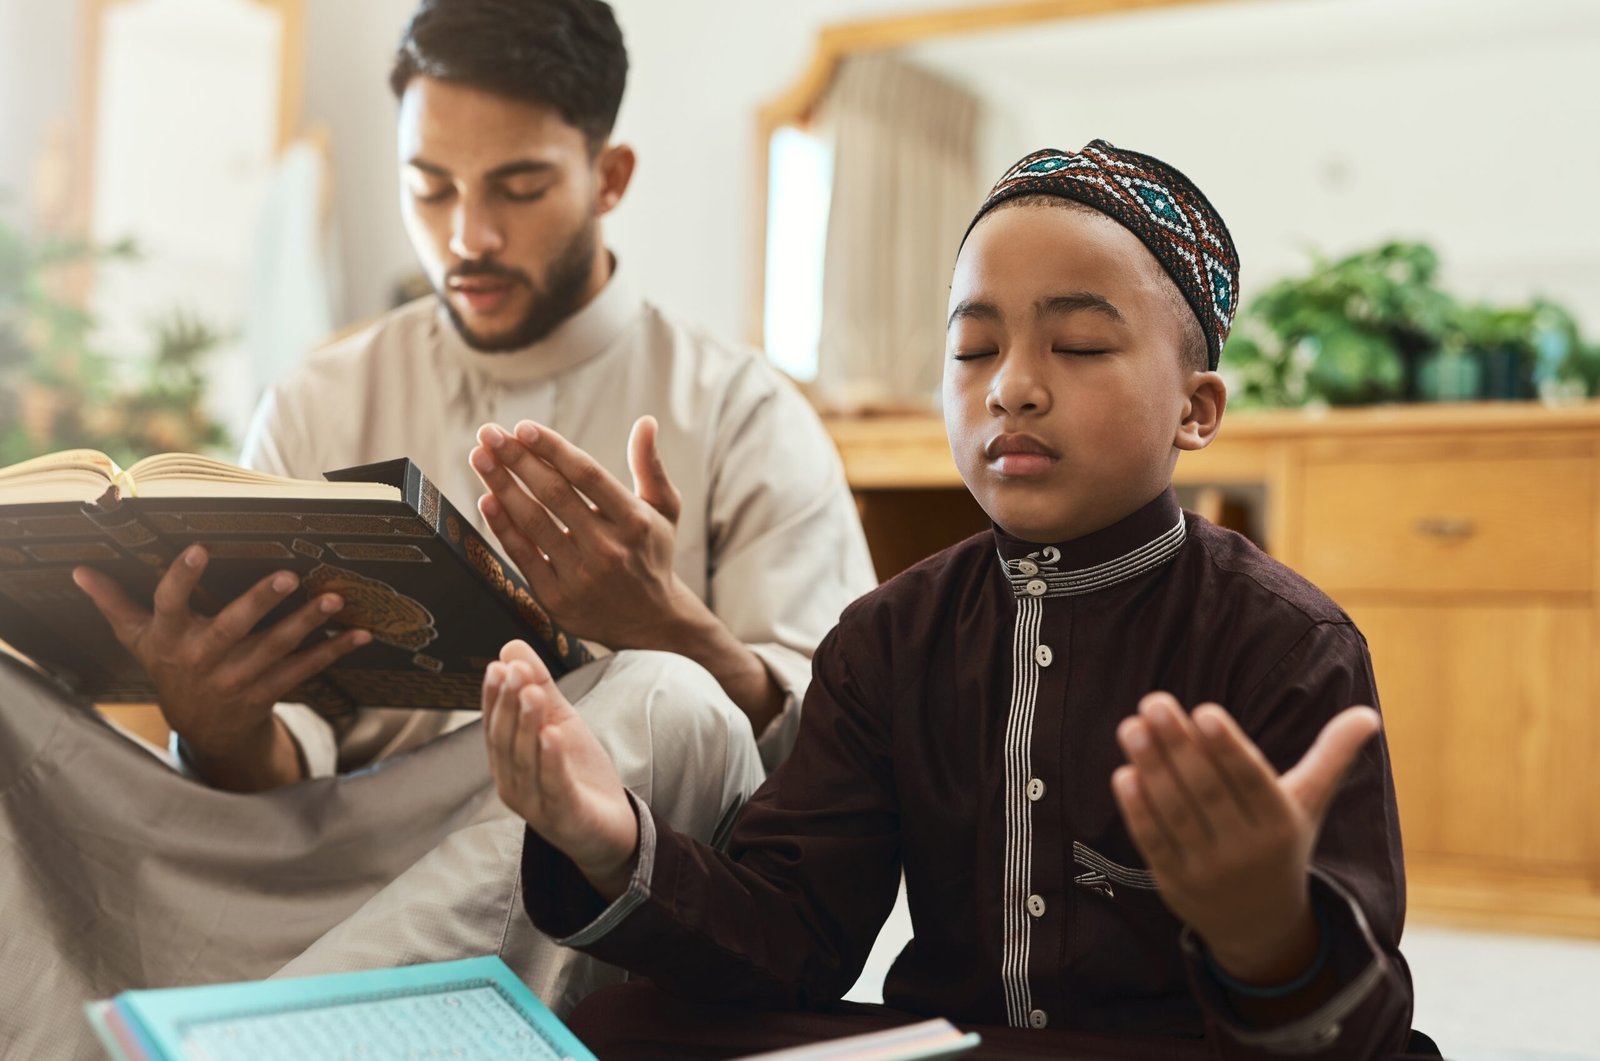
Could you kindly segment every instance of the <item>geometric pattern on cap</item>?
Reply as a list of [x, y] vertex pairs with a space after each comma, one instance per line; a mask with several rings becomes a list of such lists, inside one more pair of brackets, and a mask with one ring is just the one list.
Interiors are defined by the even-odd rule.
[[967, 232], [996, 205], [1018, 197], [1043, 194], [1079, 201], [1111, 217], [1141, 240], [1178, 287], [1206, 336], [1210, 368], [1216, 368], [1238, 306], [1239, 257], [1222, 217], [1189, 178], [1165, 162], [1137, 152], [1121, 150], [1098, 138], [1076, 153], [1047, 148], [1028, 155], [1009, 168], [987, 196]]

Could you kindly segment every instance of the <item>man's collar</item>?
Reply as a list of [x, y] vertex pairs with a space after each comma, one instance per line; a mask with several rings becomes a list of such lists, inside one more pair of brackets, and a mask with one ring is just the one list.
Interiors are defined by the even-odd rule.
[[492, 383], [513, 385], [537, 382], [567, 371], [607, 351], [635, 320], [643, 307], [643, 300], [631, 284], [619, 259], [613, 257], [613, 271], [602, 290], [588, 303], [544, 338], [522, 348], [487, 354], [473, 349], [462, 339], [440, 299], [433, 325], [442, 347], [473, 376]]
[[1019, 598], [1068, 596], [1094, 592], [1135, 577], [1169, 562], [1185, 542], [1185, 522], [1173, 489], [1169, 486], [1162, 494], [1127, 517], [1103, 529], [1069, 541], [1047, 545], [1023, 541], [994, 526], [994, 535], [1002, 568], [1014, 594]]

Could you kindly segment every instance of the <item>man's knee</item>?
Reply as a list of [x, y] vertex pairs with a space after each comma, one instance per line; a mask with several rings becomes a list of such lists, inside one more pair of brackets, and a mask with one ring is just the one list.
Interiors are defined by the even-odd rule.
[[616, 653], [600, 680], [573, 705], [614, 760], [623, 783], [674, 825], [706, 840], [710, 830], [765, 779], [749, 720], [705, 668], [688, 658], [665, 652], [637, 650]]
[[749, 721], [708, 671], [693, 660], [672, 653], [648, 650], [632, 650], [616, 653], [602, 679], [574, 706], [606, 744], [608, 734], [631, 739], [648, 732], [657, 759], [669, 757], [684, 744], [705, 749], [754, 743]]

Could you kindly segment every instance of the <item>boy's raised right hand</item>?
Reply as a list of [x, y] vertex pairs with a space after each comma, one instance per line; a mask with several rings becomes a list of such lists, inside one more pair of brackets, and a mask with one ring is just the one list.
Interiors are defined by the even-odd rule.
[[524, 641], [512, 641], [502, 649], [500, 660], [487, 668], [482, 693], [484, 724], [490, 767], [501, 799], [549, 843], [567, 856], [603, 898], [615, 901], [627, 888], [637, 854], [639, 825], [634, 808], [607, 753], [565, 697], [536, 653]]

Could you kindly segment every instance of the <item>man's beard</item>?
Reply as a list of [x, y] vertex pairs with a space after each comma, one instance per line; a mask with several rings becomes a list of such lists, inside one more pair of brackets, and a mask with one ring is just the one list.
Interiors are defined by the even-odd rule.
[[[593, 267], [598, 227], [595, 216], [591, 215], [546, 270], [542, 296], [534, 287], [526, 273], [489, 260], [465, 262], [448, 272], [444, 278], [445, 290], [436, 289], [457, 332], [468, 346], [482, 353], [502, 353], [526, 347], [546, 337], [582, 307]], [[447, 294], [450, 279], [489, 275], [522, 286], [532, 294], [532, 301], [522, 319], [510, 331], [491, 339], [482, 338], [468, 328]]]

